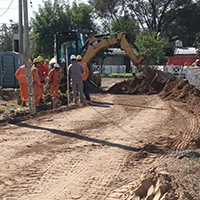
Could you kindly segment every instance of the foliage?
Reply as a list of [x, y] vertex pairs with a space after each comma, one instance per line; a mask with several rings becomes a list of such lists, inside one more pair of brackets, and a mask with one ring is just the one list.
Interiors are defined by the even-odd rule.
[[81, 2], [78, 6], [74, 1], [71, 9], [72, 17], [71, 21], [72, 25], [72, 29], [77, 30], [83, 34], [85, 36], [94, 35], [95, 32], [96, 34], [96, 25], [93, 23], [94, 19], [92, 14], [92, 10], [91, 7], [86, 4], [82, 3]]
[[35, 57], [40, 54], [44, 57], [48, 58], [53, 56], [53, 48], [54, 34], [57, 32], [64, 32], [74, 30], [80, 31], [83, 35], [89, 33], [95, 29], [95, 25], [93, 23], [91, 15], [92, 10], [91, 10], [89, 5], [81, 3], [82, 4], [77, 5], [74, 1], [71, 9], [69, 3], [66, 4], [64, 0], [54, 0], [53, 4], [51, 0], [48, 0], [44, 2], [44, 7], [39, 7], [38, 13], [35, 13], [35, 18], [31, 20], [31, 27], [32, 29], [30, 38], [31, 40], [31, 53], [33, 57]]
[[168, 40], [164, 39], [157, 39], [156, 31], [150, 34], [148, 34], [144, 32], [145, 33], [141, 33], [137, 36], [136, 41], [135, 43], [138, 47], [149, 60], [154, 58], [155, 64], [161, 64], [166, 61], [167, 58], [166, 58], [164, 50], [165, 46], [168, 44]]
[[[199, 1], [187, 0], [158, 0], [154, 1], [150, 0], [113, 0], [109, 1], [105, 0], [88, 0], [93, 10], [96, 15], [100, 19], [103, 24], [105, 30], [112, 29], [116, 30], [116, 26], [121, 28], [124, 32], [124, 27], [119, 24], [119, 19], [128, 16], [128, 19], [136, 20], [139, 24], [142, 31], [147, 30], [151, 33], [155, 32], [157, 33], [161, 32], [166, 37], [170, 39], [168, 40], [173, 40], [174, 36], [178, 36], [183, 42], [185, 46], [191, 46], [195, 38], [196, 33], [200, 31], [200, 14]], [[130, 24], [130, 29], [132, 26]], [[133, 27], [133, 32], [135, 31]]]
[[115, 20], [112, 21], [111, 26], [111, 31], [109, 32], [114, 32], [121, 31], [126, 32], [130, 37], [134, 41], [136, 37], [136, 34], [139, 33], [139, 26], [137, 22], [133, 19], [132, 19], [127, 16], [125, 17], [119, 17], [119, 19]]
[[10, 19], [10, 24], [8, 27], [6, 24], [2, 24], [0, 28], [0, 52], [5, 51], [12, 51], [13, 48], [12, 47], [13, 34], [18, 32], [18, 24], [14, 22], [11, 20]]
[[110, 26], [111, 19], [112, 20], [116, 20], [118, 17], [118, 10], [119, 0], [109, 0], [111, 1], [103, 0], [89, 0], [88, 2], [93, 10], [93, 13], [95, 13], [96, 17], [100, 19], [101, 22], [104, 29], [105, 30], [107, 30]]
[[191, 3], [190, 1], [186, 1], [186, 3], [181, 8], [177, 9], [175, 13], [171, 11], [171, 10], [167, 12], [163, 20], [167, 23], [168, 22], [168, 18], [172, 18], [174, 20], [169, 24], [168, 24], [167, 28], [165, 31], [165, 35], [172, 40], [173, 38], [182, 40], [184, 46], [193, 46], [193, 45], [195, 38], [200, 31], [200, 5], [199, 7], [197, 3]]
[[66, 31], [69, 27], [69, 20], [70, 22], [68, 11], [69, 13], [69, 5], [66, 5], [60, 4], [64, 2], [63, 1], [55, 0], [53, 4], [50, 0], [44, 2], [44, 8], [40, 7], [38, 13], [35, 13], [35, 19], [32, 19], [31, 24], [32, 31], [30, 36], [31, 42], [31, 55], [35, 57], [39, 54], [45, 56], [43, 57], [48, 57], [53, 55], [53, 46], [54, 34], [58, 31]]
[[195, 41], [194, 42], [194, 46], [198, 49], [197, 52], [197, 56], [200, 56], [200, 33], [199, 31], [196, 35]]
[[[177, 16], [177, 11], [192, 2], [192, 0], [164, 0], [166, 1], [160, 0], [155, 1], [149, 0], [127, 0], [123, 2], [125, 4], [127, 9], [134, 13], [140, 24], [143, 29], [143, 30], [147, 29], [151, 32], [155, 32], [164, 31], [168, 26]], [[167, 18], [165, 17], [168, 11], [169, 11], [174, 14], [172, 15]], [[163, 19], [165, 18], [166, 20]]]
[[[93, 11], [93, 12], [96, 17], [101, 24], [102, 25], [102, 29], [104, 32], [107, 31], [117, 31], [116, 29], [121, 30], [119, 31], [124, 31], [128, 33], [130, 30], [134, 33], [135, 29], [134, 31], [135, 28], [138, 24], [135, 19], [135, 16], [131, 13], [126, 10], [124, 10], [124, 6], [120, 0], [109, 0], [111, 1], [103, 0], [90, 0], [88, 1]], [[129, 27], [126, 25], [130, 25]], [[132, 31], [131, 29], [132, 27]]]
[[118, 78], [123, 77], [124, 79], [124, 77], [128, 78], [133, 76], [133, 74], [131, 73], [117, 73], [105, 74], [106, 73], [102, 74], [101, 73], [101, 77], [115, 78]]

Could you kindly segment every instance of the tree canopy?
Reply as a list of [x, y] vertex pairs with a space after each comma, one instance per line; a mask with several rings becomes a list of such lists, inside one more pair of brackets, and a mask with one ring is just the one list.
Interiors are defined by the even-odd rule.
[[200, 25], [199, 20], [200, 10], [199, 1], [187, 0], [113, 0], [109, 1], [105, 0], [88, 0], [94, 12], [99, 18], [102, 22], [105, 28], [106, 26], [115, 28], [118, 21], [122, 17], [128, 16], [128, 20], [132, 19], [136, 21], [139, 25], [141, 31], [149, 31], [149, 33], [157, 32], [161, 32], [167, 37], [171, 40], [174, 36], [178, 35], [179, 39], [183, 40], [186, 45], [192, 45], [192, 41], [194, 41], [196, 33], [200, 32]]
[[10, 24], [9, 26], [5, 24], [2, 24], [0, 27], [0, 52], [3, 51], [12, 51], [13, 47], [12, 46], [12, 42], [14, 33], [17, 33], [18, 31], [18, 24], [14, 22], [11, 20], [10, 19]]
[[168, 43], [169, 42], [165, 39], [157, 39], [157, 35], [156, 32], [154, 32], [150, 34], [145, 33], [141, 33], [137, 36], [136, 41], [135, 43], [138, 47], [149, 60], [151, 59], [149, 58], [153, 59], [155, 64], [159, 64], [167, 62], [166, 61], [166, 56], [164, 50], [165, 47]]
[[139, 27], [138, 23], [134, 20], [130, 18], [128, 17], [130, 16], [126, 16], [124, 17], [119, 17], [119, 19], [113, 20], [111, 24], [110, 31], [111, 32], [123, 31], [127, 33], [132, 40], [135, 41], [136, 35], [139, 34]]
[[31, 52], [32, 56], [36, 56], [39, 54], [49, 58], [53, 55], [53, 48], [54, 34], [57, 32], [65, 32], [71, 30], [75, 30], [79, 31], [84, 35], [89, 34], [95, 30], [95, 25], [92, 20], [92, 11], [89, 5], [82, 3], [78, 4], [74, 1], [71, 9], [69, 2], [68, 4], [63, 0], [54, 0], [53, 4], [51, 0], [48, 0], [44, 2], [44, 7], [39, 7], [38, 13], [35, 13], [35, 17], [31, 21]]

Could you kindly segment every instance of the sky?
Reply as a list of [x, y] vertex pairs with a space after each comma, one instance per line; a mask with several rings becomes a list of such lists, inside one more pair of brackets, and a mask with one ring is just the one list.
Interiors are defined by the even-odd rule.
[[[19, 0], [0, 0], [0, 25], [1, 27], [2, 23], [7, 23], [9, 26], [9, 20], [11, 19], [15, 22], [17, 23], [19, 19], [18, 12], [18, 6]], [[28, 15], [29, 19], [34, 16], [33, 12], [37, 12], [38, 11], [38, 7], [39, 5], [43, 6], [43, 1], [45, 0], [27, 0], [28, 10]], [[77, 2], [82, 2], [87, 3], [87, 0], [81, 0]], [[73, 0], [69, 0], [69, 2], [73, 2]], [[30, 3], [31, 1], [32, 3], [32, 4]], [[22, 1], [23, 3], [23, 0]]]

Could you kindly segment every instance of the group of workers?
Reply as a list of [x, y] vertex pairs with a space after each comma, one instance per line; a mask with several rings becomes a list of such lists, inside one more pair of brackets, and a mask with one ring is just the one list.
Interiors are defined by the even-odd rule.
[[[47, 58], [44, 63], [43, 57], [39, 56], [33, 60], [33, 62], [29, 59], [29, 65], [31, 73], [33, 89], [35, 100], [35, 105], [38, 106], [43, 103], [43, 96], [44, 86], [50, 84], [51, 86], [51, 96], [56, 99], [60, 98], [59, 97], [59, 90], [60, 82], [59, 73], [60, 65], [55, 61], [51, 63], [50, 62], [51, 66], [49, 66], [49, 61]], [[70, 56], [71, 63], [67, 69], [69, 77], [72, 82], [73, 99], [76, 104], [78, 102], [77, 91], [79, 91], [80, 95], [80, 102], [82, 103], [84, 102], [84, 98], [83, 94], [85, 94], [86, 99], [90, 102], [90, 96], [87, 89], [86, 81], [89, 75], [89, 71], [87, 65], [82, 60], [82, 58], [79, 54], [76, 58], [75, 54]], [[20, 88], [21, 96], [22, 106], [26, 106], [26, 102], [28, 101], [28, 91], [26, 74], [26, 68], [24, 63], [16, 72], [15, 76], [18, 80]]]
[[200, 60], [198, 59], [194, 60], [196, 61], [194, 62], [192, 64], [188, 58], [187, 60], [184, 64], [184, 66], [192, 66], [196, 68], [197, 69], [199, 69], [200, 65]]

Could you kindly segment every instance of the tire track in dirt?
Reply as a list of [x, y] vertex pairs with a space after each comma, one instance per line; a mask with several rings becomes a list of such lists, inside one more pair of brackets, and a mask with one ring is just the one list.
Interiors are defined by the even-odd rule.
[[[191, 147], [191, 143], [199, 134], [199, 128], [200, 130], [199, 123], [199, 118], [191, 114], [184, 110], [184, 105], [183, 103], [182, 108], [180, 105], [176, 106], [177, 103], [173, 102], [170, 102], [170, 106], [171, 108], [169, 117], [167, 120], [166, 128], [167, 127], [169, 133], [168, 136], [158, 138], [157, 142], [156, 143], [165, 147], [168, 149], [175, 151], [183, 150]], [[181, 124], [178, 127], [177, 124]], [[176, 126], [176, 129], [172, 128]]]
[[[75, 198], [86, 199], [105, 199], [109, 192], [115, 186], [110, 183], [115, 183], [116, 179], [121, 172], [124, 166], [128, 152], [134, 148], [130, 149], [141, 137], [140, 133], [146, 132], [149, 128], [153, 128], [153, 124], [157, 121], [162, 120], [162, 117], [157, 118], [157, 114], [161, 112], [167, 114], [167, 111], [159, 108], [164, 105], [160, 100], [154, 103], [150, 101], [148, 104], [141, 109], [141, 105], [138, 103], [138, 108], [127, 114], [127, 112], [124, 105], [111, 105], [108, 107], [86, 107], [79, 110], [73, 110], [70, 114], [66, 112], [49, 116], [49, 120], [54, 119], [54, 124], [47, 123], [43, 125], [40, 131], [41, 136], [47, 131], [55, 134], [43, 144], [43, 140], [39, 141], [40, 147], [46, 149], [28, 157], [30, 164], [24, 163], [17, 172], [13, 172], [12, 176], [15, 179], [11, 181], [11, 185], [6, 187], [3, 194], [3, 199], [15, 199], [19, 200], [24, 199], [36, 200], [59, 199], [71, 199]], [[106, 126], [99, 126], [95, 127], [94, 123], [91, 123], [91, 129], [89, 124], [95, 120], [106, 124]], [[108, 103], [112, 103], [114, 99], [110, 95], [103, 99]], [[31, 151], [25, 151], [25, 154], [20, 150], [21, 157], [31, 154]], [[69, 132], [68, 136], [61, 135], [57, 134], [56, 129], [62, 133]], [[52, 147], [53, 142], [56, 138], [64, 142], [57, 143]], [[84, 123], [75, 124], [76, 118]], [[34, 155], [36, 157], [34, 162], [30, 162]], [[66, 138], [71, 138], [69, 143]], [[33, 128], [30, 123], [30, 131]], [[110, 118], [106, 121], [107, 115]], [[108, 114], [113, 111], [113, 115]], [[84, 113], [88, 113], [85, 117]], [[130, 124], [130, 119], [133, 124]], [[161, 103], [156, 105], [159, 101]]]
[[199, 123], [197, 118], [192, 118], [194, 119], [188, 120], [188, 126], [184, 131], [182, 137], [182, 139], [179, 135], [177, 138], [177, 141], [175, 145], [175, 149], [177, 150], [186, 149], [190, 143], [192, 141], [199, 131]]

